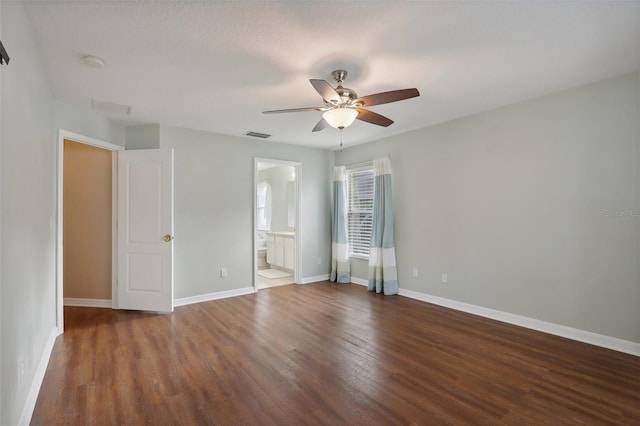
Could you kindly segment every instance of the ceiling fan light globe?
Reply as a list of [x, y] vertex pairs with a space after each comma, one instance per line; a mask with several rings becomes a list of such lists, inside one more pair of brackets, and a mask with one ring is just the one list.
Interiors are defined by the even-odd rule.
[[334, 108], [323, 113], [323, 117], [326, 122], [331, 126], [338, 129], [343, 128], [349, 127], [354, 121], [358, 115], [358, 111], [352, 108]]

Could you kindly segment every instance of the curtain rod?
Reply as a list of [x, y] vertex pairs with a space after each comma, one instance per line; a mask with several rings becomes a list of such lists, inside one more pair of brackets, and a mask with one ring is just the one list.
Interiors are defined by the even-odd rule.
[[[352, 168], [359, 167], [371, 164], [373, 161], [373, 159], [371, 160], [355, 163], [347, 164], [343, 165], [347, 168]], [[387, 158], [391, 159], [392, 157], [393, 156], [390, 155], [381, 157], [379, 158]]]

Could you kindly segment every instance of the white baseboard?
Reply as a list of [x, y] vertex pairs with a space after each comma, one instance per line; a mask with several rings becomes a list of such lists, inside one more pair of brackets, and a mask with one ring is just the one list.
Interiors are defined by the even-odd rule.
[[330, 277], [328, 273], [323, 275], [314, 276], [310, 277], [302, 278], [300, 284], [308, 284], [317, 282], [328, 281]]
[[578, 341], [626, 353], [633, 355], [640, 356], [640, 343], [625, 340], [548, 322], [505, 312], [453, 300], [430, 295], [423, 293], [400, 288], [399, 295], [461, 311], [543, 332]]
[[19, 421], [18, 425], [29, 425], [33, 414], [39, 393], [46, 371], [48, 364], [56, 338], [61, 333], [55, 326], [50, 333], [30, 387]]
[[112, 299], [98, 299], [76, 298], [64, 298], [63, 302], [64, 306], [86, 307], [107, 308], [112, 308]]
[[245, 287], [242, 288], [212, 293], [205, 294], [196, 296], [187, 297], [174, 300], [174, 307], [182, 306], [197, 303], [244, 295], [256, 293], [255, 287]]
[[351, 277], [351, 283], [364, 286], [368, 286], [368, 280], [354, 277]]

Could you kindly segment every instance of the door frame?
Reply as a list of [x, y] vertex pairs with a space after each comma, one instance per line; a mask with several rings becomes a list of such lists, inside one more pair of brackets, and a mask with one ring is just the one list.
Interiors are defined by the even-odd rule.
[[300, 162], [258, 157], [254, 157], [254, 170], [252, 196], [253, 238], [252, 237], [253, 263], [253, 283], [254, 291], [258, 292], [257, 285], [257, 273], [258, 267], [257, 244], [257, 214], [256, 216], [257, 205], [258, 163], [269, 163], [293, 167], [295, 172], [295, 181], [296, 185], [295, 190], [296, 197], [295, 230], [294, 240], [295, 244], [294, 252], [295, 256], [294, 269], [294, 280], [296, 284], [301, 284], [301, 261], [300, 257], [301, 237], [301, 189], [302, 175], [301, 171], [302, 167], [302, 163]]
[[60, 335], [64, 332], [64, 310], [63, 255], [63, 225], [64, 211], [63, 207], [64, 171], [64, 140], [69, 140], [78, 143], [97, 147], [112, 152], [112, 302], [112, 308], [117, 307], [117, 289], [116, 285], [117, 275], [117, 152], [126, 148], [104, 141], [68, 131], [59, 128], [58, 132], [57, 161], [57, 186], [56, 197], [57, 213], [56, 236], [56, 326]]

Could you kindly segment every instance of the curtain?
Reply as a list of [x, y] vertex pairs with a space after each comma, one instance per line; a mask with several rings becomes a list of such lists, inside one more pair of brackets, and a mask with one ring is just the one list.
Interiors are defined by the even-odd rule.
[[350, 283], [351, 279], [350, 272], [350, 262], [348, 256], [347, 221], [347, 197], [346, 168], [343, 166], [338, 166], [334, 168], [333, 194], [332, 231], [332, 248], [331, 271], [330, 281], [344, 283]]
[[257, 230], [270, 230], [272, 211], [272, 203], [271, 186], [269, 182], [265, 181], [257, 184]]
[[266, 229], [269, 230], [271, 229], [272, 215], [272, 192], [270, 183], [266, 181], [266, 192], [264, 208], [264, 214], [266, 225]]
[[391, 165], [388, 157], [374, 160], [374, 191], [372, 232], [369, 259], [368, 290], [387, 295], [398, 294], [399, 289], [398, 285], [394, 241]]

